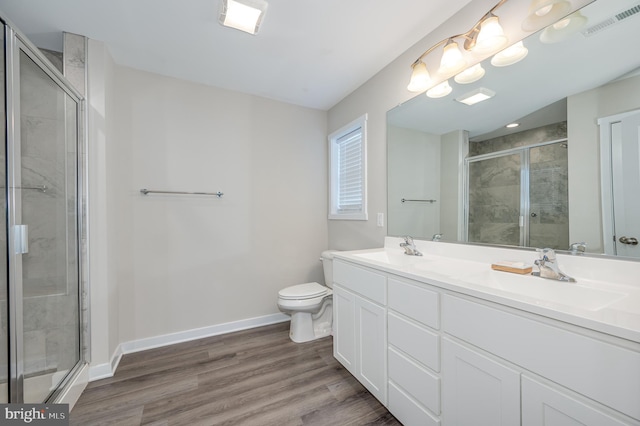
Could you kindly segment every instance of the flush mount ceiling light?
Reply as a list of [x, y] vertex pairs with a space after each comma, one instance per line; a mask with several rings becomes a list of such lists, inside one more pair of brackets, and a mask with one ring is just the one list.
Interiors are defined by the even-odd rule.
[[544, 43], [555, 43], [564, 40], [573, 34], [581, 30], [587, 24], [587, 18], [578, 11], [547, 27], [540, 35], [540, 41]]
[[455, 99], [457, 101], [465, 104], [470, 106], [486, 100], [492, 98], [496, 93], [492, 90], [480, 87]]
[[219, 20], [222, 25], [233, 28], [255, 35], [258, 31], [268, 6], [267, 2], [263, 0], [221, 0], [220, 9]]
[[521, 26], [524, 31], [533, 31], [552, 24], [558, 21], [569, 13], [571, 9], [571, 4], [569, 1], [561, 0], [533, 0], [530, 4], [528, 14]]
[[504, 127], [509, 128], [515, 128], [520, 126], [520, 123], [515, 122], [513, 123], [508, 124]]
[[454, 79], [457, 83], [462, 84], [469, 84], [477, 81], [485, 75], [485, 71], [482, 67], [480, 63], [468, 68], [455, 76]]
[[524, 45], [522, 41], [520, 41], [493, 56], [491, 60], [491, 65], [498, 67], [502, 67], [512, 65], [520, 61], [525, 58], [528, 54], [528, 49]]
[[409, 85], [408, 85], [407, 89], [412, 92], [423, 92], [428, 89], [431, 83], [431, 79], [425, 63], [420, 61], [413, 65], [413, 69]]
[[431, 98], [441, 98], [451, 93], [452, 89], [447, 80], [443, 82], [432, 88], [426, 92], [426, 95]]

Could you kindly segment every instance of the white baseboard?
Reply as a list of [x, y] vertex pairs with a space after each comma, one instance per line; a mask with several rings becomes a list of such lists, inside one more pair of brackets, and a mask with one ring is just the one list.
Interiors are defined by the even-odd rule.
[[122, 355], [194, 340], [233, 332], [258, 327], [289, 321], [291, 316], [279, 313], [269, 315], [226, 323], [195, 329], [126, 342], [120, 343], [111, 358], [111, 362], [91, 366], [88, 380], [92, 381], [112, 377], [122, 357]]

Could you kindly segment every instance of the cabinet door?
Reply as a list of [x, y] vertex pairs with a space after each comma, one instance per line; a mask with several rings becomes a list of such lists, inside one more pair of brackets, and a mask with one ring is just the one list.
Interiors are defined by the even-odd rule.
[[357, 333], [356, 337], [358, 362], [357, 367], [358, 372], [356, 376], [367, 389], [386, 406], [386, 387], [387, 383], [386, 362], [387, 351], [386, 320], [386, 309], [366, 299], [356, 296], [355, 304], [356, 308], [356, 315]]
[[593, 406], [574, 398], [563, 392], [533, 380], [527, 377], [522, 377], [522, 426], [621, 426], [627, 424], [608, 415]]
[[443, 342], [442, 373], [442, 409], [443, 423], [449, 426], [511, 426], [520, 424], [520, 373], [481, 354], [458, 344], [444, 337]]
[[356, 326], [355, 295], [339, 286], [334, 284], [333, 294], [334, 346], [333, 344], [334, 356], [352, 375], [357, 376], [356, 365]]

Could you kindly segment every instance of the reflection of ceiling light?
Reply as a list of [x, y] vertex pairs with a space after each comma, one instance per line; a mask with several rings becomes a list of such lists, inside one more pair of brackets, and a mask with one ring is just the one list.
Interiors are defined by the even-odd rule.
[[504, 127], [509, 128], [515, 128], [521, 125], [520, 124], [520, 123], [515, 122], [513, 123], [508, 124]]
[[457, 42], [453, 41], [453, 39], [449, 39], [444, 48], [440, 64], [439, 73], [442, 74], [454, 74], [460, 71], [466, 67], [466, 61], [463, 57]]
[[432, 88], [426, 92], [426, 95], [431, 98], [440, 98], [446, 96], [451, 93], [452, 89], [453, 88], [449, 85], [448, 80], [447, 80]]
[[528, 53], [528, 49], [524, 45], [522, 41], [518, 42], [493, 56], [490, 63], [494, 66], [499, 67], [509, 66], [518, 62], [526, 57]]
[[540, 35], [540, 40], [544, 43], [553, 43], [561, 41], [567, 38], [571, 35], [581, 30], [587, 24], [587, 18], [578, 11], [565, 18], [547, 27]]
[[469, 68], [468, 68], [455, 76], [454, 79], [457, 83], [462, 84], [467, 84], [475, 82], [481, 78], [485, 75], [485, 71], [482, 67], [480, 63], [479, 63]]
[[571, 9], [571, 2], [564, 0], [532, 0], [530, 4], [527, 18], [523, 21], [521, 26], [524, 31], [534, 31], [552, 24], [565, 16]]
[[491, 98], [495, 96], [495, 92], [491, 90], [481, 87], [470, 92], [462, 96], [455, 99], [457, 101], [465, 104], [470, 106], [486, 100]]
[[407, 89], [412, 92], [422, 92], [426, 90], [429, 86], [431, 82], [431, 79], [426, 66], [424, 62], [421, 61], [413, 65], [413, 69], [409, 85], [408, 85]]
[[221, 0], [219, 20], [222, 25], [233, 28], [252, 34], [257, 34], [268, 5], [266, 1], [262, 0]]
[[489, 54], [501, 50], [508, 44], [508, 40], [500, 23], [498, 17], [489, 13], [489, 17], [483, 20], [481, 24], [480, 31], [477, 36], [473, 50], [475, 52], [483, 54], [484, 53]]

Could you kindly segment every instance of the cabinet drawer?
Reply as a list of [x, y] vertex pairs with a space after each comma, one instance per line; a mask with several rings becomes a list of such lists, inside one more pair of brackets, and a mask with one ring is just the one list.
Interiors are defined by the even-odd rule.
[[417, 401], [437, 415], [440, 415], [440, 378], [430, 373], [425, 369], [407, 358], [392, 348], [389, 348], [388, 357], [388, 369], [389, 379], [393, 381], [409, 394]]
[[388, 283], [388, 307], [421, 323], [435, 329], [439, 329], [439, 294], [435, 291], [425, 288], [418, 284], [414, 284], [410, 282], [393, 278], [389, 278]]
[[444, 295], [442, 306], [442, 328], [446, 332], [568, 388], [637, 419], [640, 419], [640, 352], [634, 351], [508, 312], [453, 296]]
[[389, 383], [389, 411], [405, 426], [435, 426], [440, 425], [440, 419], [433, 416], [418, 404], [408, 395], [402, 390], [392, 383]]
[[388, 340], [390, 344], [401, 350], [438, 373], [440, 369], [439, 354], [439, 336], [432, 332], [389, 311], [388, 318]]
[[382, 305], [386, 305], [386, 276], [382, 274], [335, 259], [333, 260], [333, 281], [345, 287]]

